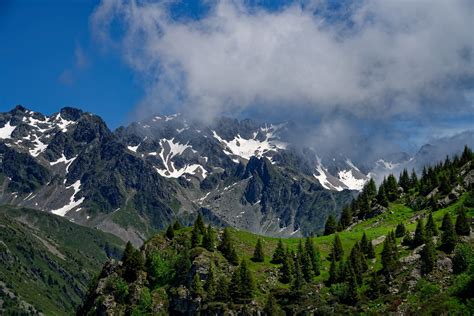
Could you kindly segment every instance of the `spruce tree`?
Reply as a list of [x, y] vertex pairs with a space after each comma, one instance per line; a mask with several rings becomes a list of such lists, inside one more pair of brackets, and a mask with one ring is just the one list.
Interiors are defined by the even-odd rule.
[[454, 249], [456, 245], [457, 241], [457, 237], [454, 226], [448, 213], [447, 212], [445, 216], [443, 219], [443, 227], [444, 229], [441, 235], [441, 249], [445, 252], [447, 253], [451, 253]]
[[309, 254], [305, 251], [302, 256], [301, 259], [302, 270], [305, 281], [309, 283], [312, 281], [314, 274], [314, 270], [311, 258]]
[[425, 243], [426, 239], [426, 234], [425, 229], [422, 218], [418, 219], [414, 237], [412, 243], [412, 244], [414, 248], [419, 246]]
[[350, 207], [349, 206], [345, 206], [342, 211], [341, 217], [339, 223], [339, 224], [343, 230], [344, 229], [348, 227], [352, 224], [352, 212]]
[[214, 299], [214, 301], [224, 302], [227, 303], [230, 299], [230, 287], [229, 280], [223, 275], [221, 275], [218, 279], [218, 281], [216, 285], [216, 293]]
[[376, 258], [375, 249], [373, 245], [371, 240], [369, 240], [368, 242], [368, 246], [367, 255], [366, 253], [367, 258], [372, 259]]
[[469, 236], [470, 234], [470, 226], [469, 221], [467, 217], [465, 208], [464, 207], [460, 207], [458, 211], [458, 215], [457, 215], [455, 227], [456, 233], [460, 236]]
[[253, 254], [252, 261], [257, 262], [264, 262], [264, 253], [260, 237], [257, 241], [257, 243]]
[[200, 230], [196, 224], [197, 223], [195, 223], [191, 232], [191, 247], [194, 248], [199, 246], [200, 242]]
[[299, 294], [304, 284], [304, 277], [302, 269], [302, 265], [301, 258], [297, 255], [296, 260], [294, 267], [294, 276], [293, 281], [291, 285], [291, 291], [295, 294]]
[[335, 219], [333, 215], [329, 215], [325, 224], [324, 236], [325, 235], [329, 235], [335, 233], [337, 229], [337, 224]]
[[447, 229], [445, 228], [447, 228], [449, 224], [448, 225], [448, 221], [452, 223], [449, 213], [445, 213], [445, 215], [443, 216], [441, 228], [439, 228], [443, 231]]
[[344, 251], [342, 245], [342, 243], [338, 234], [336, 234], [334, 238], [332, 249], [332, 255], [334, 256], [336, 261], [337, 261], [341, 260], [344, 255]]
[[405, 236], [406, 232], [406, 228], [404, 224], [403, 223], [399, 223], [396, 228], [395, 235], [397, 238], [401, 238], [401, 237]]
[[348, 264], [349, 274], [348, 281], [347, 279], [348, 285], [348, 292], [346, 296], [346, 300], [348, 304], [353, 305], [354, 305], [358, 302], [360, 298], [358, 293], [358, 289], [356, 275], [354, 270], [351, 265], [352, 264]]
[[203, 218], [201, 214], [202, 213], [199, 213], [195, 222], [195, 224], [199, 230], [200, 235], [201, 234], [205, 234], [206, 230], [206, 229]]
[[419, 185], [419, 183], [417, 175], [414, 169], [412, 169], [412, 171], [410, 179], [410, 184], [411, 188], [413, 188], [417, 189]]
[[171, 240], [172, 239], [174, 238], [174, 230], [172, 225], [169, 225], [167, 229], [165, 234], [167, 238]]
[[215, 243], [216, 243], [215, 239], [216, 239], [214, 231], [211, 225], [209, 224], [207, 228], [206, 232], [203, 237], [203, 247], [209, 251], [214, 251], [215, 247]]
[[217, 281], [214, 269], [214, 265], [212, 261], [210, 263], [206, 281], [204, 287], [204, 288], [206, 292], [206, 297], [207, 301], [214, 301], [217, 291]]
[[411, 185], [410, 180], [407, 169], [404, 169], [400, 175], [399, 180], [399, 182], [400, 188], [401, 186], [406, 194], [409, 190]]
[[379, 188], [379, 189], [378, 193], [376, 197], [377, 203], [381, 205], [381, 206], [388, 207], [389, 203], [385, 189], [386, 185], [383, 183], [382, 183]]
[[422, 274], [426, 275], [432, 271], [434, 267], [436, 259], [436, 251], [431, 237], [428, 237], [422, 250], [420, 254], [421, 258], [421, 270]]
[[239, 258], [236, 251], [234, 247], [232, 246], [230, 254], [228, 259], [231, 264], [234, 265], [238, 265], [239, 261]]
[[426, 232], [427, 236], [437, 236], [438, 234], [438, 230], [435, 223], [433, 218], [432, 213], [430, 213], [425, 227]]
[[455, 252], [452, 260], [453, 264], [453, 272], [457, 274], [461, 273], [467, 270], [469, 266], [470, 263], [474, 261], [473, 258], [473, 252], [471, 248], [468, 244], [458, 244], [455, 249]]
[[283, 263], [280, 269], [281, 278], [281, 282], [286, 284], [291, 283], [293, 279], [294, 267], [294, 261], [288, 249], [286, 249], [285, 255], [283, 261]]
[[285, 254], [285, 250], [284, 250], [282, 241], [283, 240], [279, 239], [277, 246], [272, 257], [272, 261], [271, 262], [275, 264], [279, 264], [283, 263], [284, 258]]
[[196, 272], [194, 275], [192, 282], [191, 291], [191, 293], [195, 298], [200, 297], [202, 298], [204, 295], [204, 291], [201, 279], [199, 273]]
[[270, 293], [267, 298], [263, 312], [264, 312], [264, 315], [273, 316], [277, 316], [284, 315], [284, 313], [280, 307], [279, 306], [275, 297], [272, 293]]
[[391, 202], [396, 201], [394, 200], [398, 199], [398, 186], [397, 181], [394, 175], [392, 174], [390, 174], [387, 179], [387, 183], [385, 187], [386, 192], [388, 200]]
[[328, 284], [329, 286], [338, 282], [339, 278], [337, 266], [336, 261], [334, 256], [331, 257], [331, 262], [329, 270], [329, 275]]
[[316, 276], [320, 275], [320, 264], [321, 266], [320, 259], [320, 254], [318, 250], [316, 248], [311, 237], [307, 237], [305, 241], [305, 251], [308, 255], [311, 261], [312, 266], [314, 274]]
[[242, 260], [239, 266], [234, 273], [232, 280], [235, 284], [231, 284], [234, 290], [233, 293], [233, 299], [238, 303], [248, 303], [253, 298], [255, 290], [255, 282], [250, 270], [249, 271], [248, 266], [246, 260]]
[[173, 228], [176, 232], [176, 230], [180, 230], [182, 227], [179, 221], [177, 220], [176, 219], [173, 225]]
[[390, 275], [397, 269], [398, 265], [398, 254], [396, 242], [393, 235], [390, 232], [385, 239], [383, 246], [383, 249], [381, 255], [382, 266], [382, 270], [389, 275]]
[[123, 275], [124, 279], [129, 282], [135, 281], [138, 276], [139, 272], [144, 269], [144, 260], [142, 255], [140, 251], [134, 248], [130, 242], [127, 242], [122, 258], [122, 266], [124, 270]]
[[374, 300], [378, 298], [380, 296], [382, 288], [382, 281], [380, 275], [376, 272], [372, 272], [366, 294], [370, 299]]

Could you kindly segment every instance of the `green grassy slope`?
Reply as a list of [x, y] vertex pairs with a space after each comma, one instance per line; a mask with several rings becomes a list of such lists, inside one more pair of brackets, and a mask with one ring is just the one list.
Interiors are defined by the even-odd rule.
[[[7, 206], [0, 206], [0, 280], [4, 285], [0, 287], [0, 292], [11, 292], [16, 297], [15, 301], [22, 301], [33, 305], [35, 309], [49, 315], [58, 315], [71, 314], [81, 301], [89, 283], [98, 272], [109, 256], [119, 256], [124, 245], [122, 241], [116, 237], [97, 230], [76, 225], [67, 220], [44, 212]], [[19, 306], [12, 306], [9, 310], [6, 306], [0, 309], [0, 314], [7, 314], [14, 311]]]

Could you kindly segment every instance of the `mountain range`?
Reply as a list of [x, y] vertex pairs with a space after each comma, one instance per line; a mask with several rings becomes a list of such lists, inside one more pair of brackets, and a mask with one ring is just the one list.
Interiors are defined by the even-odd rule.
[[193, 222], [198, 212], [209, 222], [219, 226], [230, 226], [269, 236], [304, 236], [321, 231], [328, 214], [338, 215], [371, 177], [379, 182], [389, 173], [397, 174], [405, 168], [419, 171], [423, 166], [436, 163], [440, 157], [461, 152], [465, 145], [474, 146], [474, 132], [466, 132], [425, 145], [414, 155], [398, 152], [364, 161], [341, 155], [333, 157], [316, 149], [298, 146], [294, 141], [298, 129], [293, 122], [263, 123], [248, 119], [242, 121], [223, 117], [206, 124], [179, 114], [169, 116], [156, 115], [111, 131], [99, 116], [69, 107], [49, 116], [19, 106], [0, 115], [0, 203], [31, 208], [62, 216], [76, 223], [109, 232], [138, 245], [176, 219], [185, 225]]

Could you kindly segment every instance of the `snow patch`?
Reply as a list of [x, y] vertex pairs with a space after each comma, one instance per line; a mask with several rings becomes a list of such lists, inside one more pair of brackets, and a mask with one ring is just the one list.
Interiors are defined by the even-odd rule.
[[14, 130], [16, 127], [17, 126], [12, 126], [10, 121], [9, 121], [1, 128], [0, 129], [0, 139], [7, 139], [11, 138], [11, 135]]
[[356, 190], [360, 191], [363, 187], [367, 180], [365, 179], [358, 179], [354, 176], [352, 168], [351, 170], [347, 170], [339, 171], [338, 176], [339, 179], [348, 189], [352, 190]]
[[85, 198], [83, 197], [76, 201], [75, 202], [75, 198], [76, 194], [80, 192], [80, 188], [81, 184], [80, 180], [78, 180], [70, 186], [65, 188], [68, 190], [72, 188], [74, 192], [70, 198], [70, 202], [62, 207], [58, 209], [50, 211], [52, 212], [52, 213], [60, 216], [64, 216], [71, 210], [78, 206], [83, 202]]

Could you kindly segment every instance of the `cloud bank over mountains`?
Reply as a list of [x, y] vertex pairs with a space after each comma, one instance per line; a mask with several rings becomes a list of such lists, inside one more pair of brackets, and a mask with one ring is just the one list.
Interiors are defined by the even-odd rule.
[[303, 117], [316, 117], [324, 123], [322, 131], [329, 131], [342, 124], [343, 120], [360, 120], [367, 124], [404, 119], [417, 121], [426, 128], [432, 128], [440, 121], [448, 119], [455, 125], [459, 118], [473, 117], [474, 47], [474, 2], [467, 0], [442, 1], [438, 0], [371, 0], [348, 2], [334, 13], [327, 1], [318, 1], [290, 4], [274, 10], [259, 6], [251, 6], [239, 1], [207, 1], [208, 11], [200, 17], [177, 19], [169, 10], [174, 1], [151, 2], [145, 1], [103, 0], [90, 18], [94, 36], [106, 47], [121, 50], [126, 63], [136, 72], [145, 85], [146, 96], [139, 106], [142, 111], [163, 112], [170, 109], [190, 113], [210, 119], [216, 115], [244, 113], [258, 107], [271, 114], [293, 112], [303, 113]]

